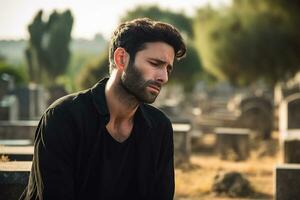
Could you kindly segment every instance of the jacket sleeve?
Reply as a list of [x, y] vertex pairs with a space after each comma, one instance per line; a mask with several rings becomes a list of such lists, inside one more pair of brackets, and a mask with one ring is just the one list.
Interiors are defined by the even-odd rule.
[[36, 131], [34, 146], [34, 155], [33, 162], [28, 185], [25, 194], [25, 199], [41, 199], [46, 200], [50, 199], [61, 200], [59, 199], [69, 200], [74, 199], [74, 151], [75, 143], [74, 138], [75, 130], [71, 115], [65, 109], [57, 108], [51, 108], [45, 113], [41, 119]]
[[154, 192], [152, 193], [154, 197], [151, 199], [162, 200], [173, 200], [174, 194], [175, 185], [174, 174], [174, 154], [173, 135], [173, 131], [171, 122], [169, 120], [165, 123], [166, 127], [161, 129], [165, 131], [160, 134], [164, 135], [161, 147], [160, 156], [158, 167], [158, 171], [156, 175], [154, 186]]

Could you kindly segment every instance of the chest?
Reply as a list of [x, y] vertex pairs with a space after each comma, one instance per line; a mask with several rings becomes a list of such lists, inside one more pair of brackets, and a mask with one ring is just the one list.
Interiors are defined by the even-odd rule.
[[133, 123], [128, 122], [120, 123], [116, 124], [116, 123], [109, 122], [106, 126], [106, 129], [109, 134], [110, 134], [113, 139], [121, 143], [128, 139], [130, 136], [132, 132], [133, 128]]

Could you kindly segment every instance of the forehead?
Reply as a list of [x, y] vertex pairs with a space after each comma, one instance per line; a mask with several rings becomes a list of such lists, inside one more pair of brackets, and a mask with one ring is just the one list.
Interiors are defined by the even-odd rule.
[[149, 58], [158, 59], [169, 63], [172, 64], [174, 60], [175, 54], [174, 50], [172, 46], [164, 42], [147, 42], [149, 43], [145, 43], [144, 46], [145, 48], [141, 50], [136, 53], [136, 58], [139, 56], [145, 58]]

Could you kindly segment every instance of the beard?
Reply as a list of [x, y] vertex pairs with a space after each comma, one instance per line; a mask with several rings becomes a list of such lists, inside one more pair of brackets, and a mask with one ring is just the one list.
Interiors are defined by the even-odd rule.
[[139, 102], [148, 103], [153, 103], [157, 97], [159, 93], [147, 91], [147, 87], [151, 85], [153, 85], [159, 88], [161, 88], [161, 84], [155, 81], [151, 80], [146, 80], [144, 79], [142, 74], [134, 64], [129, 63], [129, 64], [126, 69], [126, 71], [122, 74], [121, 79], [121, 85], [127, 93], [135, 97]]

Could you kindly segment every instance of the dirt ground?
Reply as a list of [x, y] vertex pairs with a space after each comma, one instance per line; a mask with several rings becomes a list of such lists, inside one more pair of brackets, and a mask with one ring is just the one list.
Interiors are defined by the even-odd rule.
[[[274, 168], [276, 164], [282, 162], [281, 155], [279, 149], [279, 144], [277, 134], [273, 133], [272, 139], [264, 141], [263, 140], [251, 139], [251, 153], [250, 158], [245, 161], [223, 160], [220, 159], [216, 151], [215, 144], [215, 139], [213, 134], [205, 134], [202, 139], [193, 140], [192, 145], [192, 154], [190, 158], [190, 163], [185, 163], [180, 166], [177, 166], [175, 172], [176, 181], [175, 200], [227, 200], [231, 199], [256, 200], [270, 200], [274, 198]], [[211, 192], [211, 189], [215, 175], [219, 172], [228, 172], [230, 171], [234, 171], [242, 173], [249, 180], [251, 185], [255, 192], [246, 198], [230, 198], [225, 196], [221, 197], [217, 196]]]

